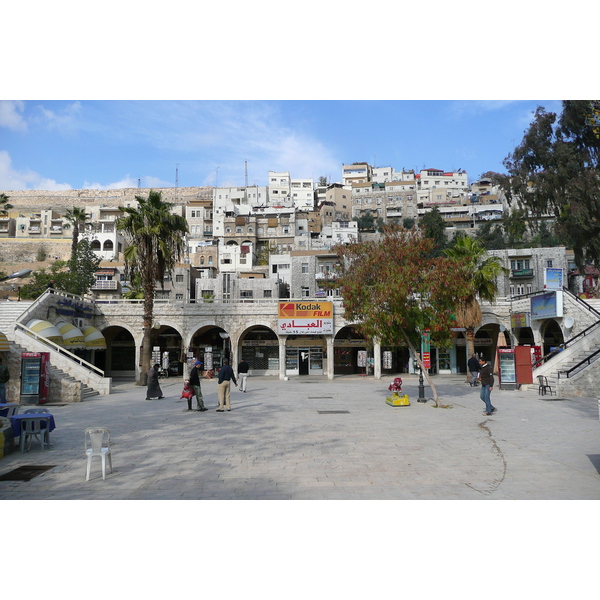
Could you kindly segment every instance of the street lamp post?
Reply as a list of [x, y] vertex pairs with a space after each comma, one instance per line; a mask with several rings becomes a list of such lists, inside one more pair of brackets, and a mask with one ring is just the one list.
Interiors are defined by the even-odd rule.
[[422, 402], [424, 403], [428, 401], [425, 397], [424, 390], [424, 384], [423, 371], [421, 366], [419, 365], [420, 372], [419, 375], [418, 397], [418, 402]]
[[[5, 281], [11, 279], [15, 279], [28, 277], [32, 273], [32, 269], [24, 269], [19, 271], [15, 272], [10, 275], [0, 278], [0, 282]], [[21, 298], [21, 286], [17, 286], [18, 294], [18, 302]]]

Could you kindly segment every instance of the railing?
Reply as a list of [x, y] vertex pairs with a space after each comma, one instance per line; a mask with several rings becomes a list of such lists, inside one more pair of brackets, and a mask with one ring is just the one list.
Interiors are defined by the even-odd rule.
[[[177, 300], [167, 299], [154, 299], [154, 304], [205, 304], [245, 304], [250, 301], [256, 304], [273, 304], [281, 302], [304, 302], [332, 302], [340, 305], [343, 301], [342, 297], [334, 298], [326, 297], [324, 298], [256, 298], [252, 299], [246, 298], [228, 299], [206, 298]], [[96, 299], [94, 304], [143, 304], [145, 299], [129, 299], [121, 298], [119, 299]]]
[[513, 269], [510, 276], [513, 278], [525, 278], [525, 277], [529, 278], [533, 277], [534, 273], [533, 269]]
[[74, 354], [57, 344], [38, 334], [20, 323], [16, 323], [15, 328], [20, 330], [49, 347], [60, 354], [65, 356], [79, 364], [85, 368], [98, 374], [102, 377], [104, 377], [104, 371]]
[[593, 362], [600, 358], [600, 348], [598, 350], [567, 371], [558, 371], [558, 379], [560, 379], [562, 374], [568, 378], [582, 370]]
[[92, 286], [92, 289], [97, 290], [117, 290], [119, 282], [115, 280], [96, 280]]

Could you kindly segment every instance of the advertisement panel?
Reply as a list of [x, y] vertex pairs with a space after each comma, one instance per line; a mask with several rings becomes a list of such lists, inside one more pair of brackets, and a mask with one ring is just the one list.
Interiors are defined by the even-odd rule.
[[532, 320], [537, 320], [564, 316], [563, 315], [563, 291], [554, 291], [530, 297], [530, 312]]
[[545, 268], [545, 279], [544, 288], [550, 290], [563, 290], [563, 268]]
[[333, 335], [333, 302], [307, 301], [305, 302], [279, 302], [278, 309], [278, 333], [281, 335]]
[[530, 327], [530, 314], [525, 312], [521, 313], [515, 313], [511, 314], [511, 328], [514, 329]]

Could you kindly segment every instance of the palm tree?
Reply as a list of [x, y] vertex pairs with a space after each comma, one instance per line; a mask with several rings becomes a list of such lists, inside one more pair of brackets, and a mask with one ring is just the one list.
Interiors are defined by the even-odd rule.
[[131, 207], [119, 208], [124, 215], [117, 220], [117, 229], [123, 232], [127, 240], [124, 255], [126, 271], [129, 280], [134, 281], [139, 277], [144, 293], [144, 305], [143, 322], [144, 332], [142, 346], [142, 368], [139, 385], [147, 385], [147, 372], [150, 367], [152, 348], [152, 332], [155, 284], [159, 281], [163, 288], [165, 274], [170, 273], [177, 262], [181, 260], [185, 246], [184, 235], [189, 232], [185, 217], [173, 214], [169, 211], [173, 205], [162, 200], [161, 192], [151, 190], [147, 199], [136, 196], [137, 208]]
[[0, 193], [0, 215], [5, 216], [8, 214], [8, 210], [12, 209], [14, 205], [12, 205], [8, 202], [9, 198], [5, 193]]
[[494, 303], [498, 290], [496, 280], [498, 276], [507, 272], [498, 257], [489, 256], [485, 247], [480, 241], [464, 234], [457, 236], [454, 247], [445, 249], [444, 254], [451, 259], [462, 260], [468, 270], [472, 275], [472, 294], [468, 296], [466, 300], [456, 307], [455, 313], [457, 325], [466, 329], [467, 339], [467, 355], [472, 356], [474, 349], [475, 330], [481, 323], [482, 313], [478, 298]]
[[85, 225], [89, 223], [89, 215], [86, 214], [85, 209], [77, 207], [67, 210], [65, 217], [68, 223], [67, 222], [66, 228], [73, 226], [71, 257], [75, 257], [77, 246], [79, 239], [80, 231], [85, 228]]

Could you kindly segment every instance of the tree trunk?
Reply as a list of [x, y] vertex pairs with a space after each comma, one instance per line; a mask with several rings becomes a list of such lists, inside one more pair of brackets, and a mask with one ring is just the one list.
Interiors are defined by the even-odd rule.
[[[467, 341], [467, 363], [474, 353], [474, 347], [475, 331], [473, 327], [468, 327], [466, 331]], [[471, 378], [468, 367], [467, 366], [467, 371], [466, 382], [469, 383]]]
[[151, 365], [152, 349], [152, 336], [153, 314], [154, 284], [152, 281], [152, 287], [145, 286], [144, 310], [143, 323], [144, 330], [141, 353], [141, 371], [138, 385], [143, 386], [147, 386], [147, 379], [148, 371]]
[[423, 375], [431, 389], [433, 394], [433, 398], [437, 407], [441, 407], [443, 406], [440, 401], [437, 392], [437, 390], [427, 370], [423, 365], [419, 351], [418, 353], [403, 329], [401, 329], [403, 336], [409, 347], [412, 351], [422, 371]]

